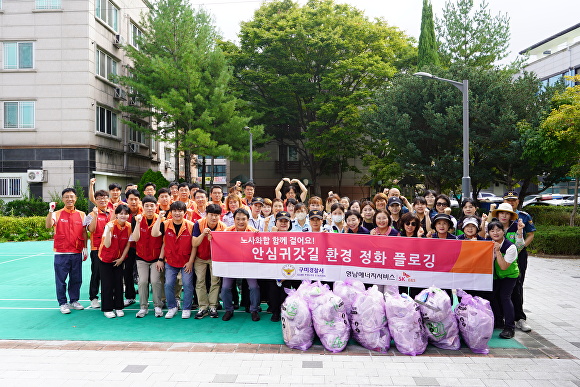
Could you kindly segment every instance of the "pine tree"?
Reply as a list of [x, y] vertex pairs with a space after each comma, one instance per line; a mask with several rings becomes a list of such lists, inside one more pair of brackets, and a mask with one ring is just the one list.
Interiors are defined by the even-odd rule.
[[422, 18], [421, 25], [421, 31], [419, 39], [418, 52], [418, 70], [425, 66], [436, 66], [440, 64], [437, 48], [437, 44], [435, 36], [435, 32], [432, 7], [430, 0], [423, 0]]

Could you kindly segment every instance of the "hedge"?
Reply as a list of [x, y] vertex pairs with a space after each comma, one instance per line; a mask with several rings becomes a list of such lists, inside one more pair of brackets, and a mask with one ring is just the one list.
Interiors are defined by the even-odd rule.
[[52, 239], [52, 230], [46, 229], [45, 226], [45, 221], [46, 217], [4, 217], [0, 216], [0, 242], [13, 241], [23, 241], [46, 240]]
[[[569, 224], [572, 211], [572, 206], [528, 206], [523, 209], [523, 211], [527, 212], [532, 216], [533, 220], [536, 225], [568, 226]], [[580, 213], [577, 213], [575, 220], [575, 225], [580, 225]]]
[[534, 238], [531, 244], [528, 248], [531, 254], [575, 255], [580, 256], [580, 227], [560, 226], [556, 226], [536, 225], [537, 230], [535, 233]]

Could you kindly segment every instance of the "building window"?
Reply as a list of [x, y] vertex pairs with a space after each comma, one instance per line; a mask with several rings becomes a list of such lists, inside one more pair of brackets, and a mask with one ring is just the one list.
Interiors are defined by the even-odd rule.
[[22, 182], [21, 178], [11, 178], [0, 178], [0, 197], [22, 197]]
[[109, 80], [111, 76], [117, 75], [118, 62], [106, 53], [97, 48], [96, 55], [96, 73], [100, 76]]
[[117, 136], [117, 125], [118, 127], [117, 118], [117, 114], [109, 109], [99, 106], [98, 106], [96, 110], [96, 128], [97, 132], [98, 132], [114, 136]]
[[29, 129], [35, 127], [35, 102], [29, 101], [16, 101], [12, 102], [4, 102], [4, 128], [10, 129], [14, 128], [19, 129]]
[[42, 10], [57, 9], [61, 9], [61, 0], [36, 0], [36, 9]]
[[136, 143], [145, 144], [145, 133], [141, 131], [137, 130], [132, 127], [129, 127], [129, 140]]
[[29, 69], [33, 68], [33, 42], [3, 42], [4, 50], [4, 59], [3, 61], [4, 65], [4, 69]]
[[115, 31], [119, 30], [118, 29], [118, 21], [119, 9], [111, 1], [105, 0], [96, 0], [96, 16], [109, 26]]
[[[214, 176], [225, 176], [226, 174], [226, 165], [214, 165], [213, 168], [214, 172]], [[206, 164], [205, 169], [206, 176], [210, 176], [211, 174], [211, 165]], [[199, 165], [198, 168], [198, 176], [201, 176], [202, 174], [203, 169], [203, 165]]]
[[142, 40], [143, 35], [143, 31], [137, 27], [138, 26], [132, 23], [131, 24], [131, 45], [138, 49], [139, 49], [139, 45], [138, 43], [141, 38]]

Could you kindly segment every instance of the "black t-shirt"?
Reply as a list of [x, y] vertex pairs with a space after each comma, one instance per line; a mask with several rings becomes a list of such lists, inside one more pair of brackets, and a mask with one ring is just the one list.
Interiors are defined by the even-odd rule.
[[[183, 224], [184, 223], [178, 224], [173, 223], [173, 225], [175, 229], [176, 235], [178, 235], [181, 227]], [[161, 223], [160, 228], [160, 232], [163, 236], [165, 232], [165, 224], [163, 223]]]

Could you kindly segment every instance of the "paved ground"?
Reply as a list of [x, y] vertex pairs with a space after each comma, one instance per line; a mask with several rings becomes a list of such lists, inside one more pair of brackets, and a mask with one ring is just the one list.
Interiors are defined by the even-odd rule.
[[580, 294], [580, 260], [535, 258], [531, 257], [528, 269], [525, 306], [530, 324], [534, 329], [530, 334], [517, 332], [516, 337], [527, 349], [496, 349], [486, 356], [472, 354], [468, 351], [441, 351], [431, 347], [425, 355], [414, 357], [402, 356], [393, 350], [382, 356], [356, 347], [340, 354], [333, 355], [316, 346], [305, 353], [274, 345], [104, 342], [56, 342], [0, 340], [0, 386], [60, 385], [175, 385], [200, 386], [272, 384], [289, 386], [328, 385], [473, 386], [580, 386], [580, 306], [577, 301]]

